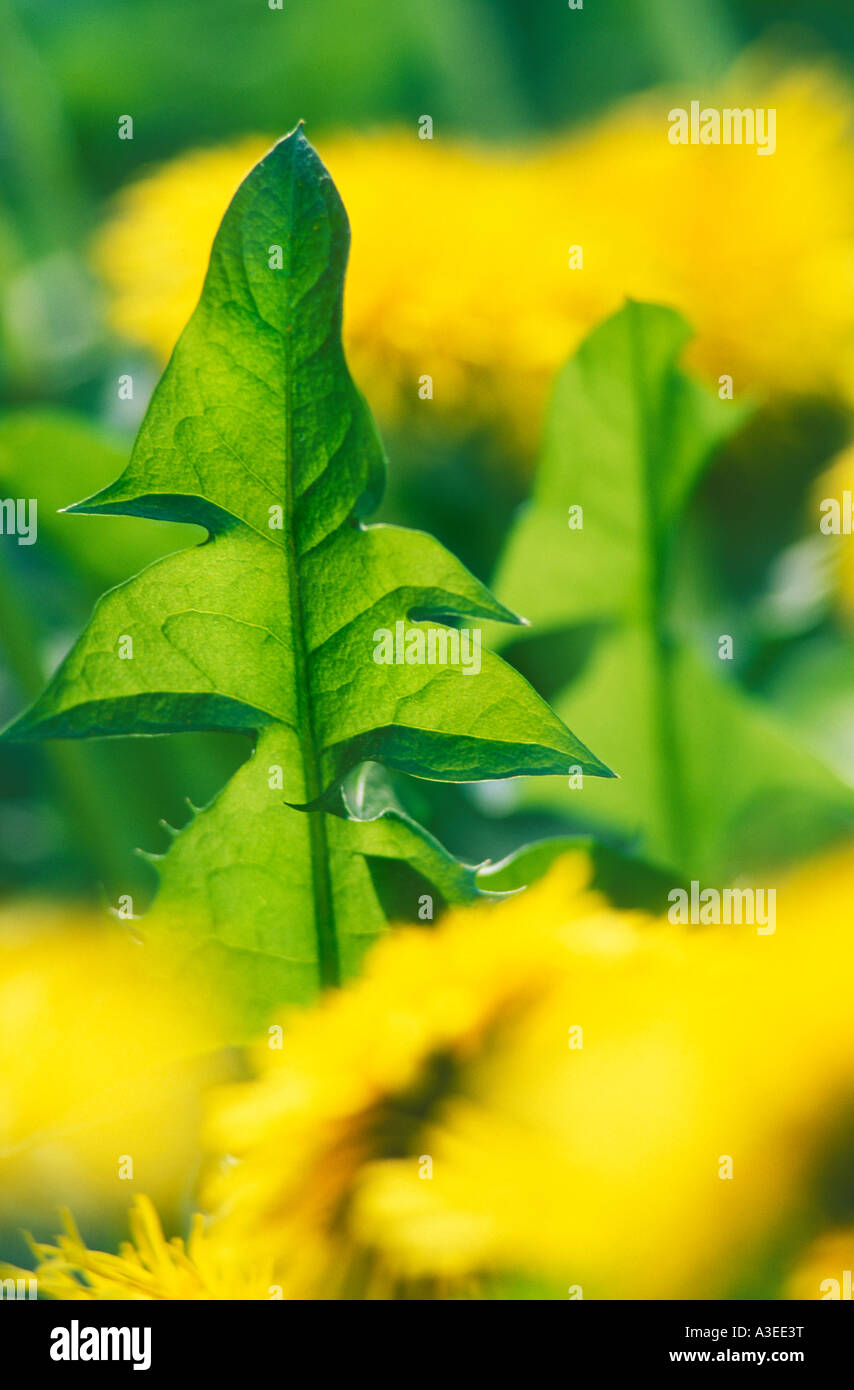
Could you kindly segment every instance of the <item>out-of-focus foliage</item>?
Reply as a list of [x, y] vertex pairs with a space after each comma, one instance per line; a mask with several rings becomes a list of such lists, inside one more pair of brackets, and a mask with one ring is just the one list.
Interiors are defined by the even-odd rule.
[[644, 853], [689, 875], [727, 876], [754, 865], [807, 853], [821, 837], [854, 826], [854, 795], [726, 678], [720, 636], [679, 621], [678, 546], [685, 509], [710, 458], [744, 419], [743, 409], [693, 382], [676, 365], [690, 330], [671, 310], [631, 304], [592, 333], [558, 378], [533, 497], [509, 537], [494, 585], [504, 601], [530, 619], [532, 639], [565, 637], [568, 653], [578, 656], [573, 641], [579, 630], [590, 630], [590, 647], [554, 700], [564, 718], [588, 732], [622, 780], [604, 796], [590, 783], [569, 791], [564, 783], [524, 789], [528, 800], [571, 816], [574, 797], [577, 817], [638, 838]]
[[[184, 526], [168, 522], [142, 527], [136, 518], [115, 518], [105, 528], [82, 516], [71, 521], [63, 513], [75, 502], [93, 493], [123, 470], [127, 454], [124, 440], [65, 410], [19, 411], [0, 420], [0, 490], [4, 496], [23, 497], [36, 490], [39, 507], [39, 555], [46, 549], [73, 582], [86, 586], [93, 596], [106, 587], [112, 587], [126, 577], [129, 571], [140, 569], [168, 552], [185, 546], [194, 533]], [[77, 493], [69, 497], [69, 480]]]

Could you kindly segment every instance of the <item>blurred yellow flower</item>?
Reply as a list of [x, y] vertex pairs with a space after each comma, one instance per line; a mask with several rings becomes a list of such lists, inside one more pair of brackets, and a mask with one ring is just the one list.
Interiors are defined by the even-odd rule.
[[49, 909], [7, 909], [0, 916], [0, 1052], [8, 1060], [0, 1075], [0, 1224], [15, 1229], [54, 1220], [57, 1204], [71, 1204], [79, 1214], [123, 1215], [131, 1193], [141, 1186], [161, 1204], [175, 1204], [192, 1188], [198, 1158], [198, 1134], [202, 1088], [217, 1072], [209, 1055], [216, 1042], [213, 1025], [201, 1019], [194, 1006], [159, 977], [150, 951], [143, 952], [116, 924], [97, 924], [90, 917]]
[[[728, 1293], [783, 1233], [797, 1228], [810, 1204], [809, 1180], [854, 1093], [854, 1019], [850, 1010], [853, 944], [848, 909], [854, 889], [854, 849], [817, 860], [779, 886], [774, 934], [733, 926], [690, 929], [615, 909], [588, 887], [589, 865], [581, 854], [566, 857], [538, 887], [495, 904], [452, 912], [434, 931], [401, 928], [374, 947], [360, 980], [272, 1026], [254, 1054], [254, 1079], [215, 1092], [206, 1138], [213, 1159], [202, 1187], [207, 1220], [197, 1217], [188, 1243], [166, 1242], [151, 1203], [139, 1198], [131, 1218], [133, 1241], [116, 1256], [87, 1250], [70, 1221], [57, 1246], [37, 1247], [39, 1290], [58, 1298], [459, 1297], [481, 1289], [490, 1275], [532, 1275], [561, 1297], [707, 1297]], [[845, 1277], [848, 1234], [811, 1251], [786, 1291]]]
[[787, 1297], [797, 1300], [850, 1300], [854, 1291], [854, 1227], [827, 1233], [817, 1240], [804, 1254], [789, 1282], [787, 1289]]
[[[65, 1233], [57, 1237], [57, 1246], [34, 1243], [33, 1248], [39, 1262], [36, 1273], [39, 1295], [62, 1300], [235, 1300], [268, 1299], [274, 1295], [269, 1274], [228, 1267], [205, 1235], [203, 1217], [196, 1215], [187, 1244], [177, 1237], [167, 1241], [154, 1206], [146, 1196], [138, 1195], [129, 1216], [131, 1241], [122, 1244], [118, 1255], [88, 1250], [69, 1214], [65, 1214]], [[31, 1271], [0, 1265], [0, 1278], [27, 1278]]]
[[286, 1297], [388, 1297], [404, 1291], [452, 1294], [488, 1273], [523, 1272], [550, 1278], [559, 1290], [581, 1285], [585, 1297], [708, 1297], [725, 1290], [794, 1207], [823, 1131], [854, 1088], [850, 902], [854, 887], [854, 851], [815, 864], [781, 888], [773, 936], [734, 926], [690, 930], [616, 911], [587, 889], [587, 861], [575, 856], [558, 865], [542, 885], [503, 903], [451, 913], [434, 932], [400, 929], [374, 948], [363, 977], [307, 1013], [289, 1017], [255, 1053], [256, 1080], [227, 1089], [214, 1107], [207, 1140], [230, 1161], [210, 1174], [203, 1191], [214, 1237], [239, 1267], [273, 1254]]
[[[318, 145], [345, 202], [353, 230], [352, 261], [345, 300], [345, 332], [354, 373], [383, 419], [416, 408], [511, 431], [513, 442], [531, 452], [549, 380], [589, 328], [629, 296], [669, 303], [683, 311], [697, 329], [693, 364], [713, 380], [731, 374], [736, 392], [854, 394], [854, 152], [850, 139], [852, 96], [847, 86], [823, 66], [776, 71], [752, 64], [732, 75], [717, 101], [777, 109], [777, 150], [760, 158], [753, 147], [672, 146], [667, 139], [667, 111], [690, 101], [684, 92], [654, 91], [629, 101], [587, 128], [528, 147], [481, 147], [444, 138], [421, 142], [414, 130], [323, 138]], [[214, 232], [238, 183], [271, 142], [260, 135], [217, 149], [187, 153], [125, 190], [95, 243], [95, 261], [110, 290], [109, 318], [117, 332], [166, 358], [196, 302]], [[432, 404], [418, 402], [418, 380], [424, 373], [435, 379]], [[582, 247], [584, 269], [570, 269], [571, 246]]]

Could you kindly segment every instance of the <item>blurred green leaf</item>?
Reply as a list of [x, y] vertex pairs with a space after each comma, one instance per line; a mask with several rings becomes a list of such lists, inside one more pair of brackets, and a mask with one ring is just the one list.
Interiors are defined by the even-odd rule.
[[61, 512], [67, 507], [70, 486], [87, 495], [97, 490], [124, 468], [128, 448], [120, 439], [75, 414], [57, 409], [44, 408], [10, 413], [0, 419], [0, 491], [5, 496], [27, 497], [37, 493], [39, 542], [46, 542], [53, 554], [97, 591], [117, 584], [132, 570], [141, 568], [171, 550], [185, 545], [192, 535], [185, 526], [165, 521], [152, 528], [137, 518], [115, 517], [106, 525], [81, 517], [70, 522]]
[[[671, 309], [630, 303], [592, 333], [559, 376], [533, 497], [510, 537], [494, 586], [503, 600], [531, 619], [533, 634], [565, 632], [571, 644], [584, 626], [596, 633], [590, 650], [553, 702], [562, 717], [583, 728], [621, 778], [619, 783], [573, 790], [550, 782], [525, 792], [527, 802], [640, 838], [641, 852], [686, 874], [718, 875], [811, 849], [853, 821], [854, 796], [830, 771], [800, 746], [781, 722], [723, 677], [716, 636], [704, 634], [706, 649], [693, 650], [675, 635], [672, 617], [679, 579], [674, 566], [675, 544], [686, 503], [703, 469], [719, 445], [744, 420], [744, 411], [691, 381], [676, 365], [690, 329]], [[583, 529], [571, 529], [569, 508], [583, 508]]]

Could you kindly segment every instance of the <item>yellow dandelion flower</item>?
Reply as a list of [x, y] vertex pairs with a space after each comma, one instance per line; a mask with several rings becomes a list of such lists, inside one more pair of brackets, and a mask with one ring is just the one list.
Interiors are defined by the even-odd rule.
[[145, 1187], [159, 1203], [175, 1203], [192, 1183], [197, 1163], [202, 1090], [213, 1076], [224, 1077], [210, 1055], [217, 1042], [215, 1027], [157, 973], [151, 952], [144, 952], [114, 924], [95, 923], [91, 917], [48, 908], [24, 910], [10, 907], [0, 914], [0, 1052], [8, 1061], [0, 1076], [0, 1226], [38, 1226], [62, 1204], [81, 1212], [122, 1213], [135, 1184]]
[[781, 887], [774, 935], [736, 926], [689, 929], [618, 912], [588, 890], [586, 861], [571, 857], [535, 889], [499, 904], [451, 913], [434, 932], [400, 929], [373, 949], [363, 977], [306, 1013], [289, 1017], [256, 1052], [256, 1079], [228, 1089], [215, 1104], [207, 1139], [230, 1162], [209, 1175], [203, 1192], [217, 1238], [237, 1263], [273, 1253], [287, 1269], [276, 1273], [288, 1297], [391, 1296], [407, 1289], [451, 1293], [490, 1272], [525, 1271], [584, 1288], [588, 1297], [710, 1296], [729, 1286], [738, 1267], [793, 1209], [829, 1117], [854, 1088], [854, 1022], [850, 1009], [852, 946], [848, 910], [854, 884], [854, 852], [820, 862]]
[[[758, 157], [755, 147], [674, 147], [667, 139], [667, 113], [685, 94], [658, 90], [630, 100], [579, 132], [526, 147], [487, 147], [441, 138], [429, 143], [403, 131], [323, 138], [319, 147], [348, 207], [354, 240], [345, 305], [345, 334], [354, 371], [382, 418], [393, 419], [415, 406], [420, 375], [435, 378], [432, 408], [447, 418], [500, 426], [531, 452], [547, 388], [557, 368], [592, 325], [629, 297], [667, 302], [682, 310], [697, 329], [692, 361], [710, 378], [733, 375], [736, 391], [837, 393], [851, 400], [854, 371], [851, 304], [854, 275], [854, 154], [850, 140], [852, 101], [850, 88], [824, 67], [769, 71], [745, 67], [717, 93], [718, 103], [776, 108], [778, 137], [774, 156]], [[166, 357], [197, 300], [214, 232], [232, 192], [271, 141], [262, 136], [184, 155], [124, 191], [95, 244], [95, 261], [110, 291], [109, 317], [116, 331]], [[570, 246], [582, 247], [583, 269], [570, 269]]]
[[826, 1233], [813, 1243], [801, 1258], [788, 1284], [787, 1297], [797, 1300], [851, 1300], [854, 1277], [854, 1227]]
[[[165, 1239], [158, 1215], [150, 1199], [138, 1194], [129, 1216], [132, 1241], [123, 1243], [117, 1255], [87, 1249], [69, 1213], [65, 1213], [65, 1233], [57, 1237], [57, 1246], [33, 1243], [33, 1249], [38, 1261], [35, 1273], [39, 1295], [61, 1300], [101, 1301], [106, 1300], [240, 1300], [268, 1299], [277, 1295], [269, 1271], [232, 1267], [225, 1261], [206, 1234], [202, 1216], [196, 1215], [187, 1244], [180, 1238]], [[0, 1265], [0, 1278], [32, 1278], [30, 1271]]]

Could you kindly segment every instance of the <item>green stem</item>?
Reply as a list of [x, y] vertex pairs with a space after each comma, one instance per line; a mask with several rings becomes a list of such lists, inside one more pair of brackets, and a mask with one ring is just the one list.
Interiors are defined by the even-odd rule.
[[[287, 578], [294, 643], [297, 719], [306, 802], [314, 801], [322, 792], [317, 745], [309, 687], [309, 654], [306, 642], [296, 518], [295, 467], [292, 423], [293, 415], [292, 390], [293, 371], [288, 348], [290, 327], [283, 337], [285, 430], [284, 489], [285, 499], [284, 534]], [[325, 987], [341, 984], [341, 974], [329, 862], [329, 849], [324, 811], [308, 811], [311, 863], [320, 986]], [[296, 177], [292, 170], [290, 193], [292, 202]], [[292, 207], [287, 225], [293, 225]], [[293, 241], [288, 238], [289, 255]]]
[[666, 590], [669, 535], [662, 534], [658, 506], [658, 490], [661, 471], [658, 465], [658, 442], [661, 436], [660, 420], [651, 418], [647, 405], [649, 397], [645, 381], [645, 359], [634, 313], [632, 319], [632, 349], [635, 377], [641, 384], [639, 403], [644, 498], [646, 507], [647, 547], [649, 566], [644, 618], [649, 632], [653, 691], [654, 746], [658, 748], [659, 804], [663, 809], [667, 837], [674, 867], [685, 868], [689, 862], [691, 839], [688, 802], [685, 793], [677, 714], [674, 697], [677, 676], [674, 667], [675, 650], [667, 629], [664, 598]]
[[[306, 642], [294, 516], [293, 477], [292, 468], [288, 465], [287, 497], [285, 537], [292, 625], [293, 629], [297, 695], [297, 717], [306, 802], [315, 800], [322, 792], [309, 689], [309, 663]], [[329, 852], [324, 811], [308, 811], [313, 890], [320, 984], [324, 987], [339, 984], [341, 976], [329, 866]], [[287, 441], [290, 455], [290, 408], [287, 404]]]
[[678, 725], [673, 695], [677, 678], [674, 668], [674, 649], [660, 622], [655, 622], [653, 631], [654, 715], [659, 752], [660, 796], [667, 820], [668, 836], [671, 847], [673, 864], [679, 868], [690, 868], [691, 835], [688, 806], [685, 795], [682, 760], [678, 734]]

